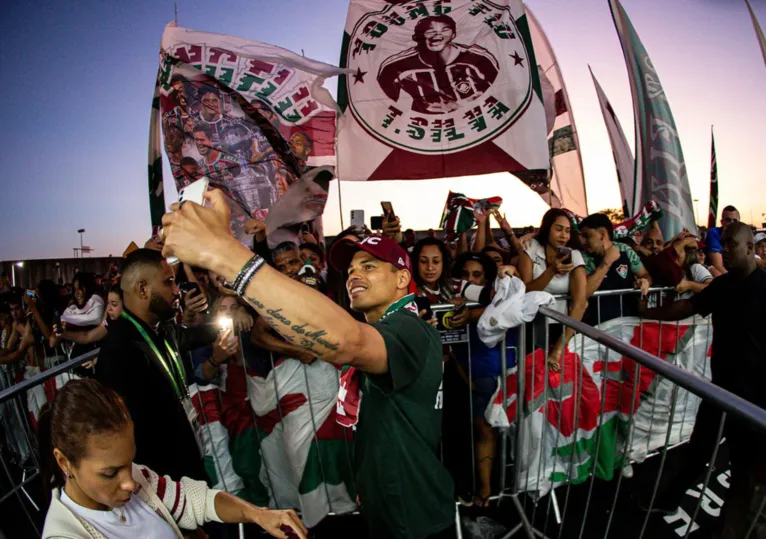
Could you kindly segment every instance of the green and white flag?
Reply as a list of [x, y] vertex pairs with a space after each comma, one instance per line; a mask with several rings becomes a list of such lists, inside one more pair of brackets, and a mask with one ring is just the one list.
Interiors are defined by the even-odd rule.
[[685, 228], [696, 234], [695, 218], [685, 162], [677, 128], [662, 84], [647, 52], [619, 0], [609, 0], [612, 13], [627, 65], [634, 105], [636, 143], [635, 148], [634, 201], [633, 208], [639, 208], [652, 199], [657, 201], [666, 215], [660, 224], [664, 238], [674, 237]]
[[[636, 363], [589, 338], [577, 336], [570, 344], [561, 363], [561, 373], [552, 373], [546, 366], [546, 354], [541, 348], [526, 357], [524, 382], [525, 388], [521, 418], [522, 424], [521, 447], [517, 457], [522, 488], [541, 496], [570, 480], [574, 485], [588, 480], [593, 472], [600, 479], [611, 480], [628, 460], [642, 462], [650, 453], [663, 448], [670, 428], [669, 447], [688, 440], [692, 433], [700, 399], [683, 388], [674, 393], [672, 382], [647, 369], [636, 369]], [[712, 326], [700, 317], [669, 323], [642, 321], [634, 317], [622, 317], [600, 324], [598, 329], [700, 377], [710, 380], [709, 353], [712, 342]], [[515, 368], [507, 377], [505, 400], [500, 386], [485, 413], [485, 418], [494, 427], [506, 428], [517, 422], [517, 373]], [[671, 415], [674, 395], [676, 407]]]

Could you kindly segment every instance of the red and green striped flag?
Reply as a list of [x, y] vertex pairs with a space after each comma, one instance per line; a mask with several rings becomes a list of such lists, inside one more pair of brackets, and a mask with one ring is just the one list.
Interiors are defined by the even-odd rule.
[[502, 198], [497, 196], [483, 199], [472, 199], [467, 197], [461, 193], [454, 193], [450, 191], [444, 209], [440, 227], [444, 229], [446, 233], [446, 241], [451, 242], [457, 239], [459, 235], [471, 229], [475, 223], [475, 211], [486, 212], [499, 208], [502, 203]]
[[713, 132], [711, 126], [711, 162], [710, 185], [710, 196], [708, 220], [707, 228], [710, 229], [715, 228], [717, 216], [718, 196], [718, 187], [717, 162]]

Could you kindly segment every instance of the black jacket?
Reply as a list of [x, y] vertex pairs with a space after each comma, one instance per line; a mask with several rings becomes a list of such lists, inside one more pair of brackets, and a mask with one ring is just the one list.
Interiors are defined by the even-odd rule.
[[[147, 466], [160, 475], [167, 475], [177, 480], [184, 476], [199, 480], [207, 480], [202, 460], [193, 432], [181, 402], [168, 375], [149, 346], [131, 321], [121, 317], [109, 325], [108, 335], [102, 343], [96, 370], [96, 379], [115, 390], [123, 397], [133, 419], [135, 431], [136, 453], [135, 462]], [[162, 324], [159, 330], [178, 353], [185, 366], [187, 384], [192, 380], [187, 351], [214, 342], [218, 330], [212, 325], [195, 328], [187, 328], [170, 323]], [[164, 342], [157, 332], [138, 318], [133, 316], [154, 342], [166, 362], [170, 361]]]

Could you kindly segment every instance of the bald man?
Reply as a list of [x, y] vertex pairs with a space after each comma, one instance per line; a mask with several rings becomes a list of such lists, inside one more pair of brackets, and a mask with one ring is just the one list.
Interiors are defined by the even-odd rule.
[[121, 279], [124, 301], [123, 314], [111, 326], [102, 344], [96, 369], [96, 378], [122, 395], [134, 421], [136, 448], [135, 461], [146, 465], [160, 474], [178, 478], [185, 476], [200, 480], [207, 480], [199, 444], [199, 423], [189, 397], [190, 368], [187, 351], [214, 342], [217, 332], [213, 326], [205, 326], [189, 329], [174, 324], [178, 292], [172, 269], [159, 251], [143, 248], [133, 252], [125, 259]]
[[[711, 366], [713, 383], [761, 407], [766, 409], [766, 392], [763, 388], [766, 372], [766, 272], [756, 266], [753, 232], [749, 227], [739, 222], [734, 222], [724, 229], [721, 241], [721, 254], [727, 273], [714, 279], [708, 287], [691, 298], [673, 303], [656, 309], [642, 310], [642, 315], [647, 318], [661, 320], [682, 320], [695, 314], [706, 316], [712, 313], [713, 335]], [[728, 442], [731, 465], [731, 483], [723, 523], [728, 537], [743, 537], [750, 522], [749, 517], [744, 513], [757, 483], [766, 484], [766, 467], [763, 456], [766, 452], [766, 434], [754, 431], [729, 413], [725, 425], [725, 436]], [[688, 454], [671, 489], [658, 499], [655, 510], [668, 513], [674, 512], [687, 489], [693, 485], [703, 471], [715, 444], [721, 416], [720, 410], [704, 400], [698, 412], [694, 430], [690, 442], [685, 449]]]

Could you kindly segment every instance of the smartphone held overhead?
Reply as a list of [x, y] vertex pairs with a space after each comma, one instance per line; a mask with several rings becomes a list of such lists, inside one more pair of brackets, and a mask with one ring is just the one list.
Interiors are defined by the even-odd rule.
[[351, 225], [359, 228], [364, 230], [365, 224], [365, 214], [364, 210], [358, 209], [360, 210], [351, 210], [350, 214], [351, 220]]
[[370, 220], [370, 228], [374, 231], [378, 231], [383, 229], [383, 217], [381, 216], [372, 216]]
[[[208, 189], [209, 181], [208, 177], [204, 177], [179, 190], [179, 206], [187, 202], [192, 202], [200, 205], [204, 205], [204, 195]], [[167, 259], [168, 264], [177, 264], [179, 261], [178, 257], [172, 256]]]

